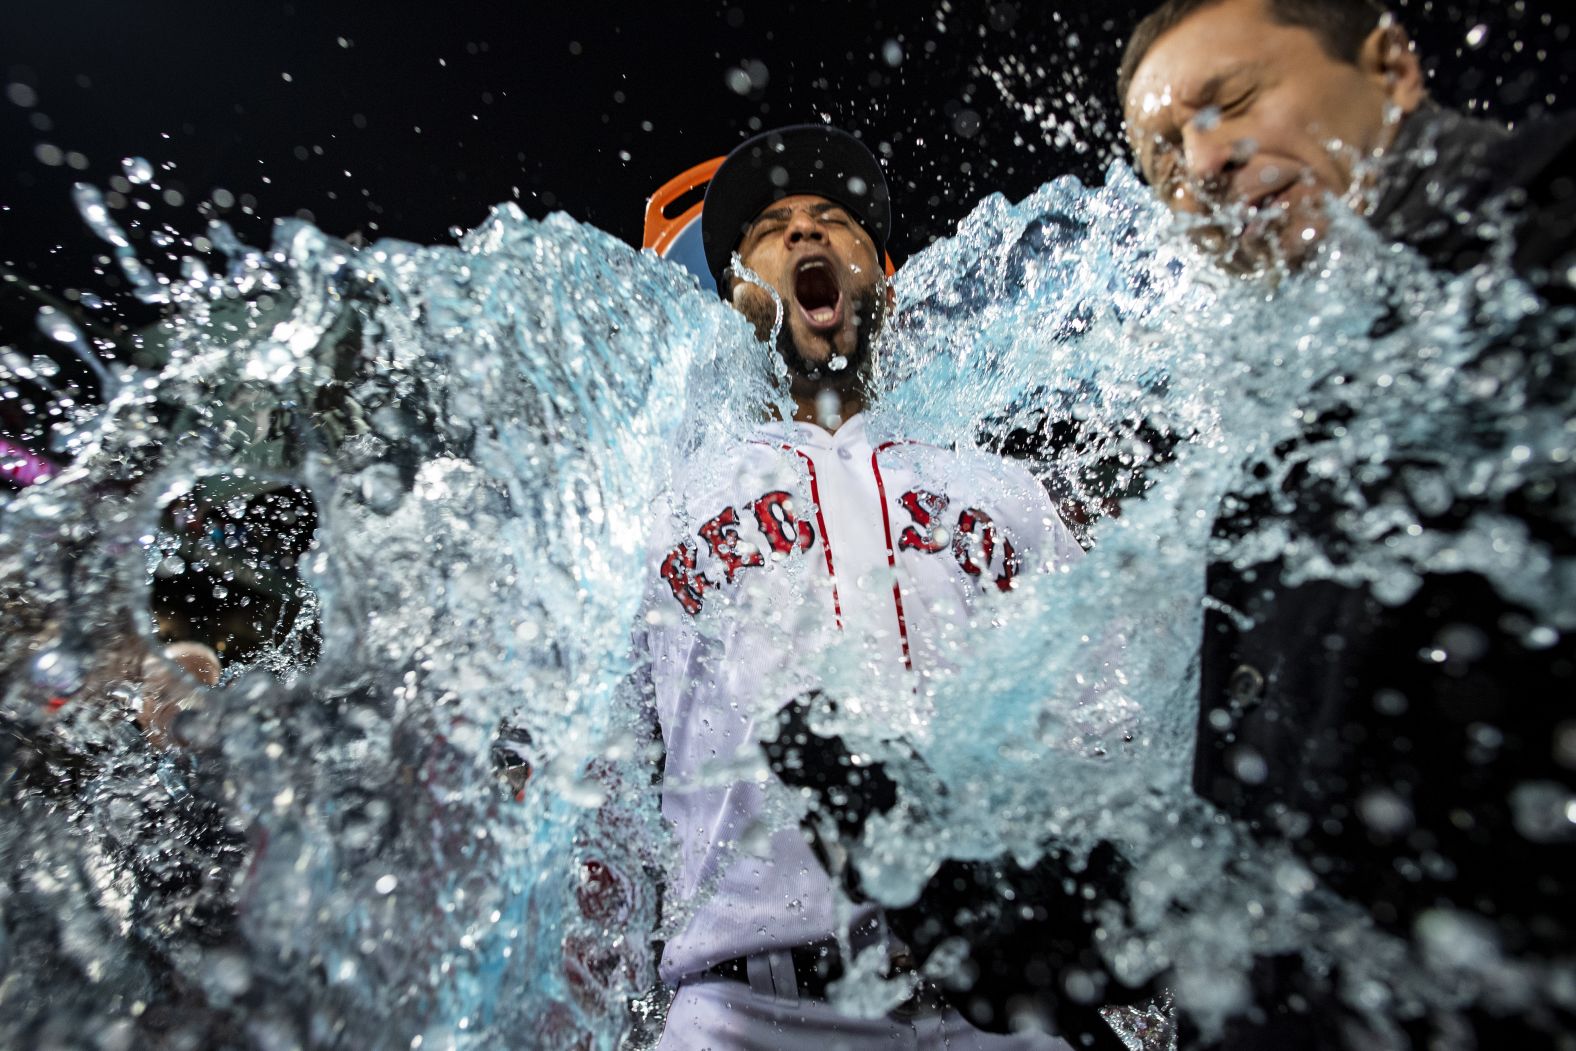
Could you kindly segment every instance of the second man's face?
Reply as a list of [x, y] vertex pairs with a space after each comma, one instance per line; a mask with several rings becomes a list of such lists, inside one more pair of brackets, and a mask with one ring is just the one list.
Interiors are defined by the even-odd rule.
[[1364, 163], [1392, 141], [1396, 124], [1387, 114], [1413, 110], [1422, 98], [1421, 79], [1405, 76], [1417, 67], [1400, 34], [1384, 28], [1374, 30], [1356, 63], [1333, 58], [1311, 28], [1278, 24], [1265, 0], [1221, 0], [1195, 12], [1160, 36], [1138, 65], [1124, 103], [1129, 139], [1142, 173], [1174, 212], [1211, 216], [1236, 206], [1233, 219], [1204, 227], [1203, 237], [1240, 265], [1252, 265], [1276, 256], [1295, 266], [1327, 231], [1326, 195], [1352, 200], [1363, 185]]
[[[777, 292], [783, 302], [785, 333], [800, 360], [789, 364], [804, 370], [817, 370], [832, 364], [837, 357], [853, 363], [874, 333], [861, 331], [874, 323], [871, 306], [882, 293], [883, 272], [873, 240], [841, 206], [815, 195], [788, 196], [764, 210], [750, 226], [737, 250], [744, 264]], [[748, 282], [738, 281], [733, 290], [733, 304], [767, 334], [775, 317], [775, 308], [767, 292]]]

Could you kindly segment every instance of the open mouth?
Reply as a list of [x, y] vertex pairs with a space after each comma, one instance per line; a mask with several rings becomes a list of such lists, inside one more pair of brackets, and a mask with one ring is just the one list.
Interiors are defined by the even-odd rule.
[[1240, 234], [1252, 237], [1262, 237], [1284, 225], [1289, 219], [1291, 208], [1290, 196], [1296, 184], [1292, 183], [1272, 189], [1242, 203], [1235, 208], [1235, 220]]
[[797, 266], [794, 277], [794, 300], [809, 324], [815, 331], [826, 332], [839, 328], [842, 320], [842, 295], [829, 260], [822, 258], [806, 259]]

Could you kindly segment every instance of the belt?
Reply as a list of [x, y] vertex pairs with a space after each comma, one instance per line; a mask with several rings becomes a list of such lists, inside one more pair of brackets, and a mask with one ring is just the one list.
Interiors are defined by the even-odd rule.
[[[784, 950], [792, 961], [795, 982], [799, 998], [825, 1000], [831, 984], [841, 978], [846, 971], [836, 940], [826, 940]], [[891, 1017], [904, 1018], [943, 1011], [947, 1005], [940, 991], [924, 980], [919, 980], [912, 995], [890, 1012]], [[703, 974], [750, 985], [750, 956], [742, 956], [725, 960], [707, 969]], [[905, 952], [890, 957], [886, 977], [891, 978], [901, 974], [912, 974], [915, 968], [913, 960]]]
[[[836, 940], [829, 939], [787, 950], [792, 960], [794, 976], [800, 996], [813, 999], [825, 999], [830, 985], [844, 975], [845, 969]], [[749, 957], [742, 956], [725, 960], [707, 969], [705, 974], [743, 983], [749, 983], [748, 966]]]

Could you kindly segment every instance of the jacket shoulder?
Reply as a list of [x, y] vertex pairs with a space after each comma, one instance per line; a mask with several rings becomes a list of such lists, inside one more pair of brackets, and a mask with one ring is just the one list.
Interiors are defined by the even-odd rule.
[[1539, 286], [1560, 286], [1568, 295], [1572, 284], [1568, 272], [1576, 257], [1576, 112], [1527, 122], [1506, 140], [1490, 173], [1491, 189], [1517, 194], [1520, 214], [1514, 260], [1518, 271], [1531, 277]]

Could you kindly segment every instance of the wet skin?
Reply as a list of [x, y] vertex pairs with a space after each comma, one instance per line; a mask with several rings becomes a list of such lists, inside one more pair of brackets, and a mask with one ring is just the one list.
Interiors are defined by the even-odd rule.
[[143, 707], [137, 721], [156, 745], [170, 744], [170, 731], [182, 708], [199, 702], [206, 691], [203, 687], [215, 687], [222, 674], [222, 665], [215, 650], [195, 642], [177, 642], [166, 647], [161, 658], [150, 653], [142, 662]]
[[1254, 210], [1231, 244], [1217, 244], [1223, 254], [1239, 265], [1252, 265], [1277, 255], [1291, 265], [1299, 264], [1329, 228], [1323, 200], [1330, 194], [1360, 208], [1369, 163], [1393, 142], [1403, 115], [1413, 112], [1426, 98], [1420, 66], [1403, 31], [1392, 25], [1378, 26], [1365, 41], [1354, 63], [1331, 56], [1313, 29], [1276, 23], [1266, 0], [1223, 0], [1198, 10], [1158, 38], [1137, 67], [1124, 104], [1128, 138], [1142, 173], [1173, 212], [1206, 216], [1225, 206], [1244, 205]]
[[[785, 323], [805, 363], [812, 366], [824, 365], [835, 355], [852, 358], [856, 350], [860, 320], [854, 304], [869, 297], [885, 277], [873, 240], [843, 208], [817, 195], [796, 195], [781, 199], [756, 217], [737, 248], [743, 262], [783, 297]], [[735, 281], [732, 292], [734, 305], [759, 325], [759, 318], [765, 316], [768, 333], [776, 312], [768, 294], [751, 283]]]
[[[781, 296], [785, 317], [779, 347], [790, 369], [798, 419], [826, 423], [815, 407], [817, 395], [835, 394], [840, 416], [847, 417], [862, 409], [868, 349], [894, 299], [873, 240], [844, 208], [816, 195], [793, 195], [776, 202], [756, 217], [737, 248], [742, 261]], [[753, 323], [760, 338], [768, 338], [777, 312], [768, 292], [752, 283], [733, 279], [731, 303]]]

